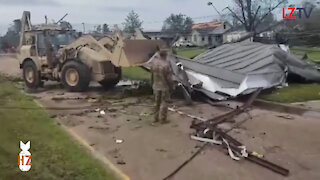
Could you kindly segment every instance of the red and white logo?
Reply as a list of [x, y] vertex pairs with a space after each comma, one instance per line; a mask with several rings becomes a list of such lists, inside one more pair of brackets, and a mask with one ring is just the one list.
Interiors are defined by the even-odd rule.
[[20, 149], [23, 150], [19, 153], [18, 158], [18, 164], [21, 171], [29, 171], [31, 168], [32, 163], [31, 162], [31, 158], [32, 156], [30, 152], [29, 153], [30, 145], [30, 141], [28, 141], [25, 145], [21, 140], [20, 142]]

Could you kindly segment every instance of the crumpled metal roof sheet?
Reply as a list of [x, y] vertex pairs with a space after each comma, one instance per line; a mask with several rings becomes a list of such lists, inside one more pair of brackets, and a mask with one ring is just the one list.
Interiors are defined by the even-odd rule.
[[274, 55], [275, 49], [280, 49], [274, 45], [269, 45], [258, 43], [254, 43], [244, 42], [242, 43], [229, 44], [223, 45], [210, 51], [208, 51], [195, 58], [196, 61], [207, 66], [216, 67], [242, 74], [247, 74], [247, 73], [256, 71], [269, 65], [273, 65], [278, 59]]
[[206, 51], [198, 56], [193, 60], [173, 55], [169, 56], [171, 65], [176, 79], [188, 89], [188, 91], [194, 90], [202, 92], [212, 99], [223, 100], [241, 95], [249, 94], [261, 88], [265, 89], [277, 86], [282, 85], [286, 82], [288, 74], [294, 74], [310, 81], [320, 82], [320, 73], [315, 64], [309, 63], [293, 56], [283, 50], [276, 45], [272, 45], [250, 42], [239, 42], [241, 43], [226, 44], [214, 49]]
[[194, 89], [202, 92], [213, 99], [222, 100], [240, 95], [251, 93], [257, 89], [262, 88], [269, 88], [280, 85], [286, 82], [287, 72], [288, 68], [287, 63], [283, 61], [283, 56], [287, 57], [286, 52], [282, 51], [277, 45], [268, 45], [259, 43], [245, 42], [240, 43], [226, 44], [214, 49], [209, 50], [198, 56], [193, 60], [188, 59], [177, 56], [173, 57], [173, 63], [182, 63], [183, 69], [187, 74], [187, 75], [197, 79], [202, 82], [202, 86]]

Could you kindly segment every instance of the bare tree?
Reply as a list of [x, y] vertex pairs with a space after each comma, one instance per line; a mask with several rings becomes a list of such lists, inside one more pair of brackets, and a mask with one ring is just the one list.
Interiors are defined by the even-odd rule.
[[287, 3], [287, 0], [234, 0], [235, 6], [234, 8], [227, 7], [227, 9], [231, 12], [232, 16], [240, 22], [245, 27], [246, 31], [251, 32], [255, 32], [258, 25], [265, 20], [268, 19], [269, 16], [273, 16], [272, 12], [277, 8]]

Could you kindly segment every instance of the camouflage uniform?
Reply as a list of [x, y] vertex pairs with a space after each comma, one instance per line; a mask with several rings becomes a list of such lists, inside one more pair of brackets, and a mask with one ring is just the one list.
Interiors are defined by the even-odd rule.
[[166, 122], [167, 120], [168, 101], [170, 97], [170, 92], [173, 84], [172, 83], [172, 72], [169, 63], [167, 59], [160, 59], [162, 58], [158, 56], [157, 55], [153, 61], [153, 62], [151, 67], [153, 80], [153, 89], [156, 103], [155, 112], [155, 122], [161, 121], [162, 122]]

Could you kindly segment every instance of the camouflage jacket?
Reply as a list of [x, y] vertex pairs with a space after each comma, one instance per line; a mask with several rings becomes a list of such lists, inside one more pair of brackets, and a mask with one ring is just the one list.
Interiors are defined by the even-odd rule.
[[151, 67], [152, 74], [153, 78], [153, 90], [160, 91], [170, 91], [172, 87], [173, 84], [172, 79], [172, 73], [169, 62], [168, 60], [163, 60], [159, 58], [161, 57], [155, 57], [153, 60]]

